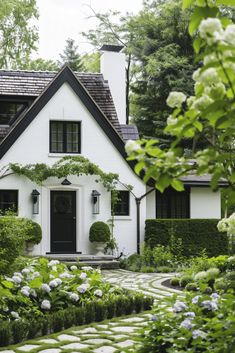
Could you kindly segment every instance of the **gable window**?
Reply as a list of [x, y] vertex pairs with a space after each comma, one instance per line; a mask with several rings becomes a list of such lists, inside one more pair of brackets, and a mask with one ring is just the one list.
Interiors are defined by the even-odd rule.
[[175, 219], [180, 218], [189, 218], [190, 216], [189, 203], [189, 189], [187, 189], [181, 192], [177, 192], [176, 190], [170, 188], [161, 193], [158, 191], [156, 191], [156, 218], [171, 218]]
[[74, 122], [50, 121], [50, 153], [81, 153], [81, 143], [80, 122]]
[[4, 214], [5, 212], [9, 210], [10, 211], [17, 212], [18, 206], [18, 190], [0, 190], [0, 214]]
[[118, 191], [118, 196], [117, 194], [118, 199], [114, 207], [114, 215], [117, 216], [129, 216], [130, 207], [129, 203], [130, 203], [129, 191]]
[[15, 116], [19, 114], [27, 107], [27, 103], [23, 102], [2, 101], [1, 101], [0, 104], [0, 125], [10, 125]]

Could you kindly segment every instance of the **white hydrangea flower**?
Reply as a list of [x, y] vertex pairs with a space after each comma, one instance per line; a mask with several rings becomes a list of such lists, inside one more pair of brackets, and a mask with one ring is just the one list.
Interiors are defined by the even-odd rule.
[[67, 272], [65, 272], [61, 274], [58, 276], [61, 278], [73, 278], [74, 276]]
[[29, 290], [22, 288], [21, 291], [21, 293], [27, 297], [31, 296], [30, 295]]
[[192, 332], [192, 336], [194, 340], [195, 339], [199, 337], [204, 339], [205, 337], [206, 339], [207, 334], [201, 330], [195, 330]]
[[81, 279], [86, 279], [87, 278], [87, 274], [84, 272], [82, 272], [79, 277]]
[[13, 276], [14, 275], [15, 276], [19, 276], [20, 278], [24, 278], [23, 277], [22, 273], [18, 272], [14, 272]]
[[37, 293], [35, 289], [30, 289], [30, 294], [35, 298], [37, 298]]
[[214, 301], [206, 300], [202, 302], [201, 301], [201, 305], [202, 307], [207, 309], [211, 311], [216, 311], [218, 308], [218, 306], [216, 302]]
[[20, 318], [19, 314], [17, 312], [13, 311], [10, 312], [12, 313], [10, 313], [13, 318], [18, 319]]
[[43, 283], [40, 288], [42, 291], [49, 293], [51, 290], [50, 286], [48, 284], [44, 283]]
[[228, 233], [231, 234], [235, 234], [235, 213], [233, 213], [228, 219]]
[[94, 291], [94, 295], [100, 297], [102, 297], [103, 293], [101, 290], [98, 289]]
[[207, 272], [205, 271], [201, 271], [197, 273], [194, 277], [195, 281], [202, 280], [208, 279], [207, 278]]
[[235, 44], [235, 25], [233, 24], [231, 24], [227, 26], [224, 32], [223, 39], [227, 44], [234, 46]]
[[60, 278], [57, 278], [53, 279], [53, 280], [49, 282], [49, 286], [53, 288], [57, 287], [58, 286], [62, 283], [62, 280]]
[[181, 322], [180, 327], [184, 328], [188, 330], [191, 330], [192, 329], [194, 325], [192, 324], [191, 320], [187, 318], [186, 320], [185, 318], [185, 320]]
[[48, 265], [46, 266], [51, 267], [58, 265], [60, 262], [57, 260], [50, 260], [52, 261], [48, 262]]
[[210, 45], [217, 43], [222, 40], [223, 32], [223, 30], [222, 25], [220, 20], [216, 18], [208, 18], [203, 20], [202, 20], [199, 26], [199, 33], [201, 38], [206, 40], [207, 44]]
[[177, 118], [172, 117], [172, 115], [170, 115], [167, 119], [167, 125], [174, 125], [178, 122]]
[[196, 314], [195, 316], [195, 312], [185, 312], [184, 315], [191, 319], [195, 318]]
[[201, 69], [200, 68], [196, 70], [193, 72], [193, 73], [192, 77], [195, 82], [199, 81], [201, 73]]
[[166, 101], [167, 105], [172, 108], [180, 108], [183, 102], [185, 102], [187, 97], [186, 96], [184, 93], [175, 91], [171, 91]]
[[198, 295], [196, 296], [192, 299], [192, 303], [195, 304], [197, 304], [199, 300], [201, 297], [202, 296]]
[[205, 88], [205, 91], [206, 95], [210, 96], [213, 100], [216, 100], [223, 99], [224, 95], [225, 95], [226, 91], [225, 85], [221, 82], [218, 83]]
[[206, 66], [210, 64], [217, 63], [218, 61], [218, 59], [214, 53], [213, 53], [206, 55], [203, 60], [204, 65]]
[[43, 300], [41, 304], [41, 308], [45, 310], [50, 310], [51, 306], [51, 304], [49, 300]]
[[205, 109], [211, 104], [213, 103], [213, 101], [209, 96], [205, 95], [202, 96], [195, 100], [192, 106], [192, 108], [196, 110], [201, 111]]
[[25, 268], [21, 271], [23, 275], [26, 275], [30, 273], [30, 270], [27, 268]]
[[194, 103], [196, 98], [194, 97], [196, 96], [191, 96], [187, 98], [187, 105], [190, 109], [193, 105], [193, 103]]
[[76, 302], [79, 300], [79, 295], [75, 293], [70, 293], [69, 295], [70, 299]]
[[81, 285], [77, 287], [77, 290], [78, 292], [83, 294], [84, 293], [88, 290], [90, 286], [88, 285], [90, 284], [81, 284]]
[[133, 153], [134, 152], [138, 151], [140, 148], [140, 146], [136, 141], [132, 140], [128, 140], [125, 145], [125, 149], [127, 154], [129, 155]]
[[211, 296], [212, 300], [217, 301], [220, 297], [220, 295], [216, 293], [212, 293]]
[[22, 282], [22, 278], [18, 276], [14, 275], [13, 277], [12, 275], [12, 279], [15, 284], [20, 284]]
[[40, 273], [37, 271], [36, 270], [33, 274], [33, 278], [40, 277]]
[[72, 271], [74, 271], [78, 269], [77, 266], [73, 265], [70, 267], [71, 272]]
[[217, 227], [220, 233], [221, 232], [227, 232], [229, 228], [228, 219], [222, 219], [218, 222]]
[[221, 80], [217, 71], [215, 68], [209, 68], [207, 69], [200, 74], [199, 80], [202, 84], [206, 85], [210, 85], [215, 84], [221, 82]]
[[188, 308], [186, 304], [183, 302], [177, 300], [173, 306], [173, 312], [177, 313], [180, 312], [181, 312], [187, 309]]

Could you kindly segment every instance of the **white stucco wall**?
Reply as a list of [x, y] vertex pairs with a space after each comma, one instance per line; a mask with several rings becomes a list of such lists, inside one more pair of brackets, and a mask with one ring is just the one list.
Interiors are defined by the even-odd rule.
[[[121, 183], [132, 185], [134, 194], [138, 197], [145, 193], [145, 186], [129, 166], [114, 146], [110, 140], [75, 94], [68, 84], [64, 84], [51, 99], [3, 157], [0, 163], [0, 168], [10, 163], [41, 163], [54, 164], [63, 154], [49, 154], [49, 120], [81, 121], [81, 154], [106, 172], [119, 173]], [[43, 241], [36, 249], [38, 255], [50, 251], [50, 190], [77, 190], [77, 250], [85, 254], [91, 253], [92, 249], [88, 239], [89, 226], [96, 220], [107, 221], [110, 217], [110, 194], [101, 185], [96, 183], [92, 177], [88, 176], [79, 178], [70, 176], [71, 186], [63, 187], [58, 179], [50, 180], [41, 188], [31, 183], [26, 179], [17, 177], [13, 175], [0, 180], [0, 189], [19, 189], [19, 216], [32, 216], [31, 195], [32, 189], [37, 188], [40, 193], [40, 214], [34, 218], [42, 225], [43, 233]], [[130, 196], [130, 216], [124, 217], [116, 217], [114, 232], [118, 242], [119, 250], [128, 254], [136, 251], [136, 209], [134, 197]], [[101, 210], [100, 215], [92, 216], [91, 193], [94, 188], [101, 193]], [[141, 204], [141, 241], [143, 241], [144, 231], [144, 223], [146, 212], [146, 203], [144, 199]], [[120, 189], [124, 188], [119, 184]]]
[[190, 193], [190, 217], [193, 218], [221, 218], [221, 196], [220, 191], [214, 192], [208, 187], [192, 187]]
[[[154, 190], [146, 196], [146, 219], [155, 219], [156, 217], [156, 191]], [[151, 187], [147, 187], [147, 192], [151, 190], [152, 189]]]

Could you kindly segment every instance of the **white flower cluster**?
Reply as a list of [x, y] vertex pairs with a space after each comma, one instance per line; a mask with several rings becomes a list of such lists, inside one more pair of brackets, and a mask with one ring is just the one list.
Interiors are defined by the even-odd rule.
[[217, 225], [218, 230], [221, 232], [227, 232], [229, 234], [235, 234], [235, 213], [233, 213], [229, 218], [225, 218], [220, 220]]
[[81, 280], [82, 278], [82, 280], [87, 278], [87, 274], [84, 272], [82, 272], [79, 277]]
[[184, 311], [188, 308], [186, 304], [184, 302], [180, 301], [177, 300], [173, 306], [173, 312], [178, 313]]
[[125, 145], [125, 149], [127, 154], [129, 155], [133, 153], [134, 152], [138, 152], [136, 151], [140, 150], [140, 146], [137, 142], [132, 140], [128, 140]]
[[50, 310], [51, 308], [51, 304], [49, 300], [43, 300], [41, 304], [41, 308], [45, 310]]
[[63, 281], [59, 278], [55, 278], [55, 279], [49, 282], [49, 286], [52, 288], [58, 287], [62, 282]]
[[201, 38], [205, 40], [207, 44], [211, 46], [211, 45], [219, 43], [224, 44], [226, 44], [230, 46], [234, 46], [235, 44], [235, 25], [233, 24], [228, 25], [225, 30], [223, 28], [220, 20], [216, 18], [208, 18], [206, 19], [201, 21], [200, 25], [199, 26], [199, 33]]
[[52, 261], [48, 262], [48, 265], [46, 266], [51, 267], [58, 265], [60, 262], [57, 260], [50, 260]]
[[98, 297], [102, 297], [103, 293], [102, 291], [98, 289], [99, 290], [95, 290], [94, 293], [94, 295]]
[[77, 266], [73, 265], [70, 267], [71, 272], [72, 271], [76, 271], [78, 269]]
[[169, 95], [166, 102], [169, 107], [174, 108], [179, 108], [183, 105], [181, 104], [186, 101], [186, 95], [181, 92], [172, 91]]
[[49, 293], [51, 290], [50, 286], [48, 284], [44, 283], [43, 283], [40, 288], [41, 290], [47, 293]]
[[218, 306], [215, 300], [209, 301], [211, 300], [206, 300], [200, 303], [202, 304], [199, 305], [202, 305], [200, 306], [210, 311], [216, 311], [218, 308]]
[[192, 324], [192, 322], [190, 318], [188, 318], [186, 319], [185, 320], [181, 322], [180, 327], [184, 328], [188, 330], [190, 330], [196, 325]]
[[77, 302], [79, 299], [79, 295], [75, 293], [69, 293], [69, 298], [73, 301]]
[[81, 284], [81, 285], [77, 287], [77, 291], [82, 294], [84, 293], [89, 289], [90, 285], [88, 284]]
[[90, 266], [84, 266], [80, 268], [84, 271], [93, 271], [93, 268]]

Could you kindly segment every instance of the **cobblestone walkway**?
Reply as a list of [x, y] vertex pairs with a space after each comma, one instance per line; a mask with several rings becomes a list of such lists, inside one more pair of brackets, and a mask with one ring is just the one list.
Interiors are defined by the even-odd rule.
[[[136, 352], [135, 348], [137, 344], [140, 329], [146, 326], [151, 316], [149, 313], [143, 313], [141, 314], [128, 316], [114, 319], [109, 321], [107, 320], [101, 323], [94, 323], [88, 326], [74, 327], [65, 331], [25, 342], [18, 345], [2, 349], [0, 353], [23, 353], [27, 352], [32, 353], [120, 353]], [[161, 286], [161, 282], [171, 277], [169, 274], [145, 274], [137, 273], [121, 270], [103, 271], [105, 279], [111, 283], [130, 289], [153, 295], [157, 301], [166, 296], [170, 296], [178, 291]]]

